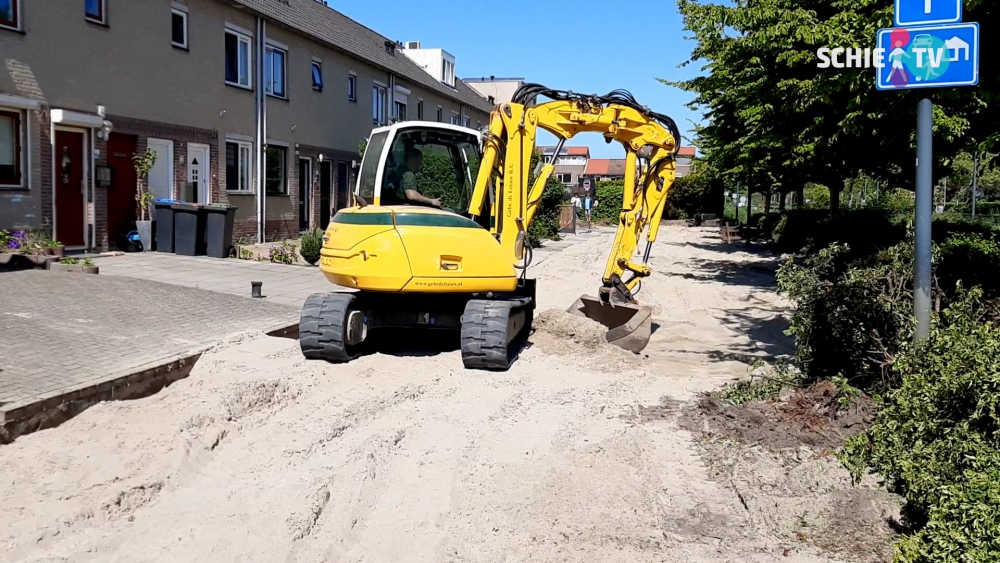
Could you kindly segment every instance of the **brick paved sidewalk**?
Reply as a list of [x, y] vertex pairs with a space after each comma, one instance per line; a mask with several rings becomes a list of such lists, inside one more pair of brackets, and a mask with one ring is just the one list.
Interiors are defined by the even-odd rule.
[[224, 339], [244, 331], [261, 330], [266, 332], [297, 326], [299, 310], [294, 307], [140, 279], [111, 276], [33, 270], [0, 274], [0, 408], [0, 417], [5, 423], [31, 415], [29, 407], [47, 403], [46, 408], [58, 405], [62, 400], [98, 388], [109, 393], [116, 384], [139, 384], [144, 370], [155, 370], [172, 361], [189, 358]]

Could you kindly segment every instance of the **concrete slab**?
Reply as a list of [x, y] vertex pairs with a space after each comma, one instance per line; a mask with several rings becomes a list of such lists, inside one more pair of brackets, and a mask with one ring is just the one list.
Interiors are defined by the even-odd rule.
[[299, 318], [298, 307], [135, 278], [33, 270], [0, 274], [0, 342], [4, 342], [0, 354], [0, 444], [49, 419], [52, 411], [61, 411], [61, 415], [102, 398], [132, 396], [186, 375], [202, 351], [224, 339], [248, 330], [294, 335]]

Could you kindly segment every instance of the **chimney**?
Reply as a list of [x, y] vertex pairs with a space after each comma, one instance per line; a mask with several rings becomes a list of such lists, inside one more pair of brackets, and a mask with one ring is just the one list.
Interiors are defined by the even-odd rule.
[[421, 43], [418, 41], [407, 41], [406, 44], [406, 49], [421, 49]]

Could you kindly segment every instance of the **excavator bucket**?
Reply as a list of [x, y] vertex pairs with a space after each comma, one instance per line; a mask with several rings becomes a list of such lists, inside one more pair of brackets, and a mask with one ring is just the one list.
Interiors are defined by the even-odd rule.
[[582, 295], [567, 311], [573, 314], [585, 317], [597, 322], [608, 328], [605, 336], [608, 342], [634, 353], [640, 353], [647, 345], [651, 336], [652, 326], [652, 307], [624, 303], [606, 304], [597, 297]]

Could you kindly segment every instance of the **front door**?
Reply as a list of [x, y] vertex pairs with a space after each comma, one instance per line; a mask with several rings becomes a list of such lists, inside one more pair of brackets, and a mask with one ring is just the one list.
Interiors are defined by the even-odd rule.
[[109, 244], [123, 248], [125, 236], [135, 228], [137, 204], [135, 199], [136, 187], [136, 175], [132, 157], [135, 152], [137, 138], [134, 136], [112, 133], [109, 138], [107, 146], [107, 162], [112, 171], [112, 183], [107, 189], [108, 212], [107, 217], [107, 232]]
[[209, 203], [209, 186], [210, 154], [208, 145], [188, 143], [188, 182], [194, 186], [194, 194], [197, 201], [195, 203], [205, 204]]
[[320, 227], [325, 231], [329, 223], [331, 214], [331, 198], [332, 162], [328, 161], [321, 162], [320, 187]]
[[305, 231], [309, 229], [310, 199], [312, 188], [311, 163], [311, 159], [299, 159], [299, 227], [300, 231]]
[[82, 132], [57, 130], [55, 135], [56, 155], [56, 194], [55, 211], [57, 240], [66, 246], [85, 246], [85, 198], [84, 165], [85, 136]]
[[337, 188], [336, 209], [342, 209], [348, 206], [350, 199], [349, 195], [351, 191], [351, 187], [349, 186], [348, 171], [348, 164], [345, 162], [338, 162], [337, 169]]

